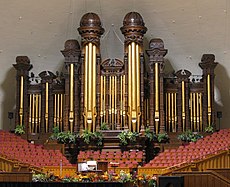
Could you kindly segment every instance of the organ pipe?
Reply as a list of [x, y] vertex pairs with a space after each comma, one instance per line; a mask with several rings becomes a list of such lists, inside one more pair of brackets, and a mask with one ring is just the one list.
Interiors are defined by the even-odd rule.
[[211, 111], [212, 113], [211, 108], [211, 92], [210, 85], [211, 87], [210, 82], [210, 76], [208, 73], [207, 78], [207, 93], [208, 107], [208, 124], [211, 125]]
[[49, 86], [47, 81], [45, 85], [46, 85], [45, 96], [46, 94], [45, 105], [45, 124], [46, 132], [48, 132], [48, 118], [49, 112], [48, 112], [49, 98], [48, 96]]
[[24, 100], [23, 102], [23, 97], [24, 91], [23, 93], [24, 85], [24, 78], [22, 75], [21, 77], [20, 81], [21, 79], [20, 90], [20, 107], [19, 111], [20, 121], [20, 125], [22, 125], [23, 121], [22, 123], [23, 117], [23, 104]]

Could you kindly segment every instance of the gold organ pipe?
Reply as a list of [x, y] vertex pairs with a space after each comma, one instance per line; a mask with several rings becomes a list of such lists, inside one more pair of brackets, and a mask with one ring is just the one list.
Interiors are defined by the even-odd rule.
[[36, 102], [35, 109], [35, 125], [36, 123], [35, 127], [36, 125], [35, 133], [38, 133], [38, 102], [39, 104], [38, 99], [38, 94], [36, 94], [35, 97]]
[[110, 91], [109, 100], [109, 123], [111, 123], [111, 119], [112, 105], [112, 78], [113, 77], [109, 76], [109, 93]]
[[55, 93], [54, 95], [54, 125], [56, 128], [57, 122], [57, 106], [56, 108], [57, 97]]
[[100, 86], [101, 84], [100, 91], [101, 95], [100, 96], [101, 103], [100, 104], [101, 112], [100, 110], [101, 121], [101, 125], [103, 121], [103, 92], [104, 94], [103, 89], [103, 76], [100, 76]]
[[185, 83], [186, 82], [182, 81], [182, 126], [184, 132], [185, 130]]
[[32, 117], [31, 113], [32, 107], [31, 109], [32, 105], [31, 107], [32, 101], [32, 95], [30, 94], [29, 108], [29, 132], [31, 133]]
[[74, 86], [74, 64], [70, 64], [70, 112], [74, 111], [73, 110], [73, 100]]
[[123, 125], [124, 127], [126, 122], [125, 118], [126, 114], [125, 107], [125, 82], [126, 78], [124, 74], [123, 76]]
[[185, 85], [183, 80], [182, 83], [182, 118], [185, 118]]
[[[70, 94], [69, 92], [70, 96], [70, 101], [69, 99], [70, 107], [69, 117], [70, 127], [70, 131], [72, 134], [73, 130], [73, 126], [74, 116], [74, 110], [73, 112], [74, 106], [73, 108], [74, 104], [73, 98], [74, 90], [74, 64], [70, 64]], [[58, 125], [58, 115], [57, 117], [57, 127]], [[57, 112], [59, 109], [57, 105], [57, 107]]]
[[60, 94], [57, 94], [57, 125], [60, 130], [60, 118], [59, 114], [60, 110], [60, 105], [59, 107], [60, 103]]
[[60, 104], [60, 125], [59, 129], [62, 131], [62, 126], [63, 112], [62, 110], [63, 106], [63, 94], [60, 95], [60, 101], [61, 99]]
[[93, 117], [93, 122], [92, 120], [93, 126], [93, 131], [95, 131], [96, 127], [96, 118], [95, 120], [96, 114], [96, 47], [94, 44], [92, 47], [93, 51], [92, 58], [92, 88], [93, 86], [92, 95], [92, 104], [93, 104], [92, 109], [93, 115], [92, 113]]
[[202, 116], [202, 93], [199, 93], [199, 97], [200, 109], [200, 121], [201, 131], [203, 131], [203, 127]]
[[208, 124], [211, 125], [211, 90], [210, 86], [211, 88], [210, 81], [210, 76], [208, 73], [207, 78], [207, 93], [208, 107]]
[[[158, 78], [158, 63], [155, 63], [155, 103], [156, 101], [155, 106], [155, 111], [158, 112], [159, 110], [159, 98], [158, 93], [159, 89], [158, 91], [159, 86], [158, 83], [159, 85]], [[156, 116], [154, 117], [158, 117], [160, 116]]]
[[122, 122], [123, 108], [123, 76], [121, 76], [120, 79], [121, 79], [120, 84], [120, 114], [121, 124], [120, 122], [122, 128]]
[[86, 118], [85, 123], [85, 128], [88, 128], [87, 121], [88, 104], [88, 99], [87, 101], [88, 95], [88, 91], [87, 93], [88, 85], [88, 65], [89, 53], [88, 49], [89, 51], [89, 47], [87, 44], [85, 47], [85, 73], [84, 71], [85, 76], [85, 80], [84, 85], [85, 85], [84, 90], [84, 105]]
[[175, 115], [174, 117], [174, 93], [171, 93], [171, 98], [172, 104], [171, 102], [172, 106], [172, 109], [171, 107], [172, 113], [172, 132], [175, 132], [175, 128], [174, 119]]
[[175, 116], [174, 114], [175, 120], [174, 118], [175, 124], [175, 133], [176, 131], [177, 117], [177, 95], [178, 94], [174, 93], [174, 101], [175, 105], [174, 103], [175, 110], [174, 108]]
[[137, 96], [136, 96], [137, 98], [137, 102], [136, 100], [137, 104], [138, 119], [137, 121], [137, 132], [139, 132], [140, 126], [140, 61], [139, 50], [139, 46], [140, 45], [136, 44], [136, 72], [137, 84], [136, 82], [137, 86], [137, 90], [136, 92]]
[[22, 123], [23, 119], [23, 105], [24, 99], [23, 101], [24, 97], [23, 99], [24, 89], [24, 78], [22, 75], [21, 77], [20, 81], [21, 79], [20, 90], [20, 107], [19, 111], [20, 121], [20, 125], [22, 125], [23, 121]]
[[41, 127], [41, 94], [39, 94], [39, 130]]
[[106, 102], [106, 76], [104, 76], [103, 80], [104, 78], [104, 83], [103, 87], [104, 91], [102, 92], [104, 92], [103, 99], [103, 105], [104, 109], [103, 107], [104, 113], [104, 121], [106, 122], [105, 118], [106, 112], [106, 106], [105, 108]]
[[135, 61], [136, 63], [135, 54], [135, 44], [133, 41], [131, 45], [132, 51], [131, 53], [132, 57], [131, 63], [132, 65], [132, 75], [134, 75], [130, 77], [132, 77], [132, 101], [131, 106], [132, 104], [132, 111], [135, 111], [136, 109], [136, 90], [137, 92], [136, 87], [136, 74], [135, 76], [136, 70], [136, 66]]
[[196, 104], [197, 112], [196, 116], [197, 126], [198, 131], [200, 130], [200, 126], [199, 117], [200, 119], [199, 113], [200, 115], [199, 108], [200, 110], [199, 105], [199, 93], [196, 93]]
[[46, 97], [45, 104], [45, 119], [46, 123], [45, 121], [46, 127], [46, 132], [48, 132], [48, 112], [49, 98], [48, 96], [49, 86], [48, 82], [46, 82], [46, 88], [45, 93]]
[[92, 100], [92, 43], [89, 43], [89, 56], [88, 67], [88, 71], [89, 75], [88, 73], [89, 78], [88, 83], [88, 89], [87, 87], [88, 93], [88, 109], [91, 113], [92, 112], [91, 108]]
[[190, 93], [190, 116], [191, 126], [191, 130], [193, 126], [193, 100], [192, 93]]
[[115, 111], [114, 110], [115, 116], [115, 120], [114, 118], [115, 122], [115, 124], [119, 123], [116, 121], [117, 119], [117, 76], [113, 77], [115, 78], [114, 83], [115, 81], [114, 86], [114, 97], [115, 95], [114, 100], [114, 109]]
[[170, 93], [168, 93], [168, 119], [169, 129], [171, 129], [171, 106], [170, 97]]
[[34, 133], [34, 129], [35, 115], [35, 96], [33, 93], [32, 98], [32, 133]]
[[111, 93], [112, 91], [111, 100], [111, 106], [112, 110], [111, 113], [112, 117], [111, 115], [112, 121], [112, 130], [114, 127], [114, 76], [112, 76], [111, 80], [112, 78], [112, 85], [111, 86], [112, 88]]
[[[128, 109], [129, 115], [131, 115], [132, 109], [131, 100], [132, 102], [132, 63], [131, 59], [132, 61], [132, 55], [131, 46], [129, 43], [128, 48], [128, 65], [129, 63], [128, 68]], [[131, 120], [129, 116], [129, 122], [128, 120], [129, 126], [130, 131], [131, 129]]]
[[193, 93], [193, 113], [194, 111], [193, 115], [194, 129], [195, 132], [196, 128], [196, 102], [195, 93]]

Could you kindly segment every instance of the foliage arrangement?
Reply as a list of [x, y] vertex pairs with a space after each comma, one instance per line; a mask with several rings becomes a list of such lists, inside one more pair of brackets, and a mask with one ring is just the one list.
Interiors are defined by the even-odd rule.
[[101, 125], [100, 129], [103, 130], [109, 130], [109, 128], [107, 124], [108, 123], [103, 122]]
[[90, 144], [91, 141], [96, 142], [97, 146], [102, 146], [103, 144], [103, 136], [102, 132], [98, 131], [92, 132], [87, 129], [85, 129], [81, 135], [81, 137], [86, 144]]
[[51, 140], [57, 140], [58, 143], [71, 144], [75, 144], [76, 142], [76, 138], [79, 136], [76, 134], [74, 134], [69, 131], [65, 131], [61, 132], [59, 130], [59, 126], [58, 128], [57, 126], [53, 128], [53, 132], [51, 136], [50, 137]]
[[205, 132], [208, 133], [213, 133], [214, 131], [214, 125], [207, 125], [209, 126], [205, 127]]
[[147, 140], [150, 141], [157, 141], [157, 134], [156, 136], [155, 132], [151, 132], [149, 127], [145, 129], [145, 134], [144, 134]]
[[20, 135], [25, 134], [24, 125], [17, 125], [14, 132], [16, 133], [14, 134]]
[[138, 184], [138, 186], [147, 186], [144, 184], [148, 184], [148, 186], [152, 187], [156, 187], [157, 185], [157, 178], [158, 177], [145, 174], [137, 175], [138, 176], [133, 176], [129, 173], [127, 173], [121, 170], [120, 173], [116, 173], [112, 172], [110, 173], [106, 172], [103, 174], [98, 174], [94, 172], [82, 173], [78, 173], [71, 175], [67, 175], [61, 178], [57, 177], [56, 177], [52, 174], [33, 174], [32, 179], [33, 182], [62, 182], [66, 183], [73, 182], [107, 182], [107, 181], [111, 182], [115, 182], [128, 183]]
[[178, 139], [185, 142], [195, 142], [199, 139], [204, 137], [200, 134], [196, 132], [192, 132], [191, 130], [186, 130], [188, 131], [184, 131], [182, 134], [178, 135]]
[[140, 187], [141, 186], [146, 186], [147, 183], [149, 187], [156, 187], [157, 185], [157, 176], [151, 176], [146, 174], [142, 174], [142, 175], [137, 176], [137, 181]]
[[76, 143], [76, 139], [77, 135], [74, 134], [69, 131], [62, 131], [64, 132], [59, 132], [57, 136], [57, 140], [59, 143], [70, 144], [74, 144]]
[[128, 130], [126, 131], [122, 131], [122, 132], [118, 134], [118, 137], [120, 141], [121, 146], [122, 145], [128, 145], [129, 142], [136, 142], [137, 137], [139, 137], [139, 134], [136, 132], [132, 132]]
[[169, 137], [167, 133], [160, 133], [158, 134], [157, 135], [157, 140], [159, 143], [164, 142], [168, 142], [169, 141]]

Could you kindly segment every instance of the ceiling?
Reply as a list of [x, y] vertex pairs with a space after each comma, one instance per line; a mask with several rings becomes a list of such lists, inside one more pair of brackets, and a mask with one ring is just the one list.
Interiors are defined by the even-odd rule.
[[2, 121], [0, 127], [6, 127], [9, 122], [7, 118], [7, 111], [14, 111], [15, 102], [15, 84], [15, 71], [12, 65], [15, 61], [16, 56], [21, 55], [28, 55], [34, 67], [32, 71], [36, 74], [44, 70], [49, 70], [54, 71], [63, 69], [63, 57], [59, 50], [64, 49], [64, 42], [69, 39], [80, 39], [77, 29], [81, 18], [85, 13], [90, 12], [96, 13], [100, 16], [105, 32], [101, 40], [101, 47], [102, 59], [118, 57], [122, 59], [123, 51], [123, 36], [120, 31], [123, 21], [124, 16], [131, 11], [136, 11], [140, 13], [145, 21], [145, 25], [148, 29], [144, 39], [146, 48], [151, 38], [159, 37], [163, 40], [168, 51], [166, 58], [166, 71], [186, 69], [197, 75], [201, 75], [201, 70], [198, 65], [203, 53], [213, 53], [216, 57], [216, 61], [220, 63], [216, 69], [215, 92], [216, 106], [218, 111], [223, 111], [223, 118], [220, 125], [228, 126], [227, 121], [230, 121], [230, 114], [228, 117], [230, 102], [229, 96], [230, 90], [230, 79], [229, 81], [230, 70], [230, 1], [226, 0], [144, 0], [140, 1], [134, 0], [83, 0], [41, 0], [37, 1], [33, 0], [0, 0], [0, 61], [1, 65], [0, 72], [0, 79], [1, 83], [0, 92], [0, 99], [1, 107], [0, 116], [2, 116]]

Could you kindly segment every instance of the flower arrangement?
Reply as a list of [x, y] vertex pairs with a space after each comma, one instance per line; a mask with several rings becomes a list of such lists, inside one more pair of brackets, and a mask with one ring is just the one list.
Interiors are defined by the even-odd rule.
[[99, 174], [92, 172], [87, 173], [83, 174], [81, 173], [77, 173], [73, 175], [65, 175], [65, 176], [61, 178], [55, 177], [52, 173], [48, 174], [33, 174], [32, 179], [33, 182], [61, 182], [65, 183], [74, 182], [112, 182], [129, 183], [138, 184], [138, 186], [142, 186], [142, 187], [146, 186], [155, 187], [157, 186], [157, 178], [158, 177], [144, 174], [133, 176], [131, 174], [121, 170], [120, 173], [117, 174], [113, 172], [106, 172], [103, 174]]
[[138, 182], [139, 186], [143, 186], [156, 187], [157, 185], [157, 176], [153, 175], [154, 176], [143, 174], [138, 176], [137, 177], [137, 184]]
[[118, 137], [120, 141], [120, 144], [126, 146], [124, 145], [128, 145], [129, 142], [136, 142], [136, 140], [139, 135], [137, 132], [132, 132], [128, 130], [126, 131], [122, 131], [122, 132], [118, 134]]

